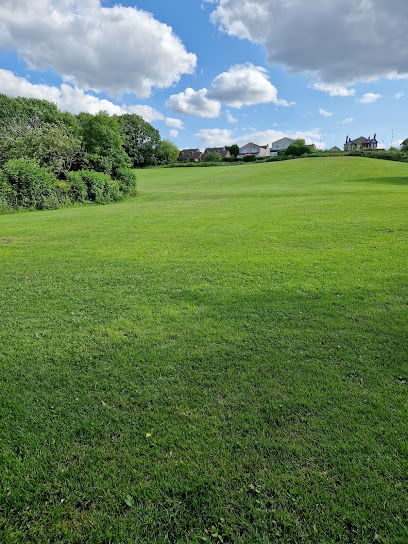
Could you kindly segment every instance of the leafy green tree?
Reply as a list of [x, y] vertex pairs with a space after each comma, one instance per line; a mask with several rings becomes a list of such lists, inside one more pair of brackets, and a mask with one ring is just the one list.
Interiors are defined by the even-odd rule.
[[159, 164], [167, 164], [171, 163], [176, 162], [179, 155], [179, 150], [173, 143], [168, 140], [161, 140], [156, 147], [155, 152], [156, 159]]
[[229, 150], [231, 155], [235, 157], [237, 157], [239, 154], [239, 146], [236, 144], [234, 144], [230, 146], [226, 146], [226, 149]]
[[30, 159], [35, 159], [40, 166], [48, 169], [60, 178], [64, 176], [72, 167], [75, 162], [79, 160], [82, 155], [82, 148], [81, 141], [77, 136], [73, 135], [70, 129], [62, 124], [57, 124], [45, 123], [40, 126], [29, 127], [16, 121], [9, 125], [7, 131], [0, 132], [0, 164], [4, 164], [7, 160], [23, 158]]
[[117, 117], [112, 117], [106, 112], [100, 112], [95, 115], [84, 113], [79, 114], [79, 120], [82, 131], [83, 144], [85, 153], [84, 156], [84, 165], [88, 168], [101, 172], [114, 175], [119, 168], [125, 167], [130, 165], [130, 160], [123, 147], [123, 140], [119, 130], [119, 123]]
[[24, 158], [36, 160], [39, 165], [47, 168], [58, 176], [63, 177], [66, 173], [81, 156], [81, 141], [79, 124], [76, 118], [68, 112], [63, 113], [58, 110], [56, 104], [43, 100], [23, 98], [12, 98], [5, 95], [0, 95], [0, 166], [10, 159]]
[[305, 140], [303, 139], [296, 139], [285, 151], [285, 155], [288, 156], [298, 157], [307, 154], [311, 153], [311, 148], [305, 144]]
[[408, 152], [408, 138], [404, 140], [401, 144], [400, 150], [404, 152]]
[[147, 166], [156, 163], [156, 148], [159, 144], [160, 140], [160, 136], [159, 131], [141, 117], [135, 114], [125, 114], [117, 118], [119, 125], [120, 134], [123, 139], [123, 147], [132, 162], [132, 166]]

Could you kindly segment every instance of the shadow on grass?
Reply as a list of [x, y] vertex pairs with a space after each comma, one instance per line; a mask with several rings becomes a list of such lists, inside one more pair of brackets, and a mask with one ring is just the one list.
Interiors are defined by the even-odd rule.
[[367, 183], [380, 184], [399, 185], [408, 186], [408, 175], [405, 177], [396, 177], [392, 176], [388, 177], [375, 177], [354, 179], [349, 181]]

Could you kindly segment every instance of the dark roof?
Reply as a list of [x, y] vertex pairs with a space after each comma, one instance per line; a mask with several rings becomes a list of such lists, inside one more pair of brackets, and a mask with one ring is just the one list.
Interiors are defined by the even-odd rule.
[[180, 150], [179, 156], [182, 160], [191, 159], [191, 158], [196, 159], [200, 158], [202, 156], [202, 152], [197, 148], [193, 148], [195, 149], [185, 149], [181, 151]]
[[353, 141], [354, 144], [358, 144], [369, 143], [369, 139], [366, 138], [362, 136], [354, 140]]
[[215, 147], [211, 148], [206, 148], [204, 154], [205, 155], [212, 153], [212, 154], [215, 153], [220, 154], [222, 158], [227, 157], [225, 156], [230, 156], [230, 152], [224, 147]]
[[262, 147], [260, 146], [259, 146], [256, 144], [252, 142], [250, 142], [246, 144], [240, 148], [240, 150], [249, 146]]
[[335, 152], [341, 151], [339, 147], [335, 146], [334, 146], [328, 151]]

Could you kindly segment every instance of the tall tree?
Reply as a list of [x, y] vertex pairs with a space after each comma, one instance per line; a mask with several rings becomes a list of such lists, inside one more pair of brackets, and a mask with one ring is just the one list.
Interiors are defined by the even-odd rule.
[[87, 166], [98, 171], [115, 175], [118, 169], [130, 165], [130, 160], [123, 147], [123, 140], [119, 128], [118, 118], [109, 116], [108, 112], [100, 112], [95, 115], [84, 113], [79, 114], [79, 118], [82, 131], [83, 142], [85, 153], [84, 159]]
[[237, 157], [239, 154], [239, 146], [236, 144], [234, 144], [230, 146], [226, 146], [226, 149], [229, 150], [231, 155], [235, 157]]
[[171, 141], [167, 140], [161, 140], [156, 147], [155, 152], [156, 159], [159, 164], [166, 164], [176, 162], [179, 155], [179, 150]]
[[160, 136], [159, 131], [141, 117], [135, 114], [124, 114], [118, 118], [120, 133], [123, 139], [123, 147], [130, 158], [134, 166], [146, 166], [156, 163], [155, 151], [160, 141]]

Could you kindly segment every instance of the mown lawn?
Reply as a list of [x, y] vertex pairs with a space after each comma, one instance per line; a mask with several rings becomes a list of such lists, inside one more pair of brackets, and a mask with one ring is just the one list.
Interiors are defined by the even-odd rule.
[[117, 204], [0, 216], [0, 539], [4, 543], [252, 543], [408, 543], [408, 164], [349, 157], [198, 169], [154, 169], [139, 171], [139, 197]]

